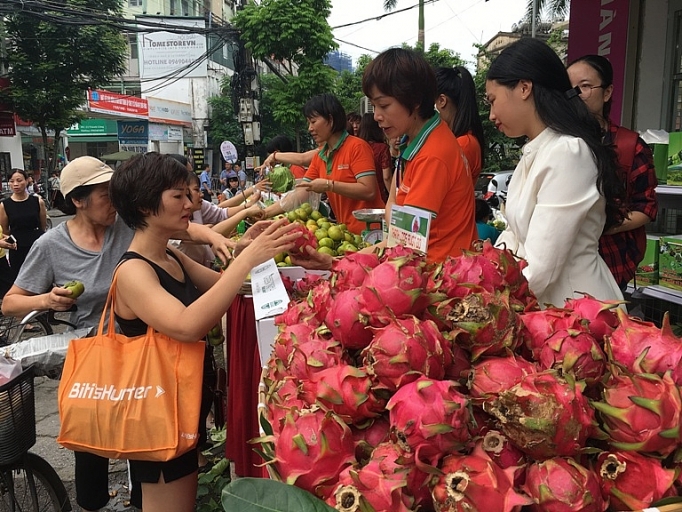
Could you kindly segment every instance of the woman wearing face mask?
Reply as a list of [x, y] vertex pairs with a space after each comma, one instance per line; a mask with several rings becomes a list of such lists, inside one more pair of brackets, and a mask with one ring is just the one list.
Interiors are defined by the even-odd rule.
[[571, 84], [562, 62], [553, 50], [542, 41], [523, 38], [505, 49], [491, 64], [486, 81], [486, 95], [490, 108], [490, 120], [506, 135], [513, 138], [525, 136], [530, 140], [522, 149], [522, 156], [509, 187], [507, 202], [508, 228], [498, 238], [497, 245], [503, 244], [529, 263], [524, 273], [541, 306], [549, 304], [561, 307], [566, 299], [584, 291], [600, 299], [622, 299], [622, 294], [606, 264], [597, 251], [602, 232], [622, 224], [624, 191], [617, 173], [617, 165], [614, 150], [602, 144], [599, 124], [590, 113]]
[[629, 281], [634, 277], [638, 263], [642, 261], [646, 248], [646, 238], [645, 225], [656, 218], [658, 209], [655, 189], [658, 185], [651, 150], [636, 132], [619, 126], [610, 120], [609, 116], [611, 108], [613, 89], [613, 70], [610, 62], [605, 57], [597, 55], [586, 55], [571, 63], [567, 70], [572, 85], [579, 88], [581, 97], [592, 115], [599, 121], [602, 131], [604, 144], [614, 145], [621, 169], [621, 175], [626, 187], [626, 198], [629, 211], [622, 224], [610, 228], [603, 233], [599, 241], [599, 251], [615, 278], [620, 288], [624, 291]]

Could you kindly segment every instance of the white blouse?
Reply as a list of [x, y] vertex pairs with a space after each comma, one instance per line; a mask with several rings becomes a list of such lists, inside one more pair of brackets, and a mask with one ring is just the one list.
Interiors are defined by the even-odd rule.
[[582, 291], [602, 300], [622, 300], [622, 294], [605, 262], [598, 253], [599, 240], [606, 220], [605, 199], [596, 188], [597, 169], [592, 152], [582, 139], [560, 134], [548, 128], [522, 148], [523, 153], [509, 186], [506, 208], [508, 227], [498, 238], [496, 246], [504, 245], [520, 257], [529, 261], [524, 273], [542, 308], [548, 303], [562, 308], [566, 298], [579, 297]]

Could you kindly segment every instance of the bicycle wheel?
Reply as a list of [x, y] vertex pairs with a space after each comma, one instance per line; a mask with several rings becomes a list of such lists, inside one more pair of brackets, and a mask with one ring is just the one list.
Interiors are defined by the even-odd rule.
[[19, 319], [12, 317], [0, 317], [0, 346], [9, 344], [13, 342], [26, 340], [30, 338], [49, 335], [53, 334], [53, 329], [47, 319], [47, 314], [41, 314], [30, 321], [31, 330], [24, 328], [17, 341], [17, 336], [21, 327]]
[[[40, 457], [29, 452], [25, 457], [9, 469], [3, 468], [0, 474], [0, 512], [69, 512], [72, 508], [65, 487], [57, 474], [50, 464]], [[29, 470], [32, 476], [35, 486], [37, 504], [33, 497], [29, 485]]]

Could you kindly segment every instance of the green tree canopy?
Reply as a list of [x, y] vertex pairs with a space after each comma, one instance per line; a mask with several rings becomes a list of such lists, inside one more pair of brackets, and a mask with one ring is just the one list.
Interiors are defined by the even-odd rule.
[[[80, 118], [78, 111], [85, 101], [87, 89], [101, 87], [125, 71], [125, 61], [126, 43], [120, 31], [94, 21], [84, 25], [82, 16], [76, 19], [57, 10], [51, 12], [49, 4], [44, 4], [35, 12], [29, 8], [9, 14], [5, 20], [8, 42], [8, 56], [10, 87], [3, 95], [11, 104], [14, 110], [22, 119], [32, 122], [41, 132], [48, 154], [57, 155], [58, 134]], [[122, 16], [121, 2], [117, 0], [62, 0], [59, 6], [118, 17]], [[48, 131], [55, 131], [54, 144], [48, 148]], [[48, 173], [54, 169], [56, 158], [52, 158], [48, 163]]]

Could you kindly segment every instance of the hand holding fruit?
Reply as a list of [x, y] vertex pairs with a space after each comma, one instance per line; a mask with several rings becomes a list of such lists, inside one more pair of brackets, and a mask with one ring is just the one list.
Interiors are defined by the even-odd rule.
[[63, 287], [71, 292], [70, 294], [71, 298], [76, 299], [82, 294], [85, 290], [84, 284], [81, 282], [76, 280], [72, 280], [64, 284]]
[[46, 301], [41, 308], [46, 310], [51, 309], [57, 311], [67, 311], [73, 306], [77, 299], [84, 291], [84, 284], [78, 281], [71, 281], [61, 286], [55, 286], [49, 293], [45, 294], [45, 299]]
[[300, 189], [304, 189], [310, 191], [318, 193], [323, 193], [329, 190], [328, 182], [329, 184], [331, 180], [318, 178], [308, 182], [304, 181], [296, 185], [296, 188]]
[[[299, 237], [299, 233], [294, 231], [295, 227], [285, 219], [281, 219], [271, 223], [263, 229], [259, 226], [258, 230], [248, 243], [248, 246], [243, 249], [240, 253], [240, 258], [248, 258], [251, 267], [257, 266], [280, 253], [290, 250], [293, 246], [295, 240]], [[262, 223], [257, 223], [243, 235], [240, 244], [244, 238], [249, 237], [249, 232]]]

